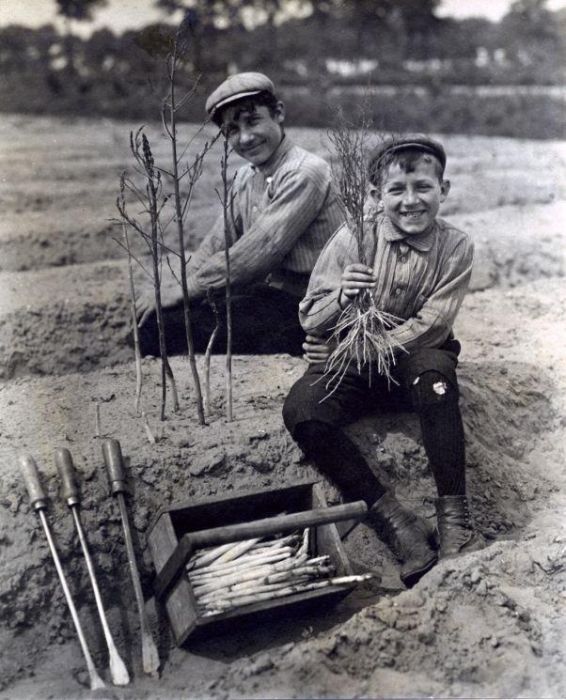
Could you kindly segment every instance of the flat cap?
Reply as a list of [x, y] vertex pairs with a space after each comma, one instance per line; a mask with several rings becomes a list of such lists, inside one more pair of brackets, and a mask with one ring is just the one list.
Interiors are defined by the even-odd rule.
[[423, 134], [410, 134], [400, 137], [391, 137], [379, 145], [370, 156], [370, 167], [374, 169], [379, 166], [379, 162], [383, 159], [385, 155], [410, 148], [415, 148], [434, 155], [440, 162], [443, 169], [446, 165], [446, 154], [444, 148], [441, 143]]
[[266, 75], [256, 72], [243, 72], [231, 76], [223, 82], [211, 93], [206, 102], [205, 109], [212, 117], [219, 108], [237, 100], [260, 93], [264, 91], [274, 94], [274, 86], [272, 82]]

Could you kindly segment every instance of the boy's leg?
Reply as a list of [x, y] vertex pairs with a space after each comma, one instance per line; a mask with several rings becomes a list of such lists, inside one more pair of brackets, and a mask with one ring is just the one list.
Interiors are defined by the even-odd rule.
[[[287, 293], [264, 284], [256, 284], [239, 290], [235, 289], [232, 294], [232, 318], [233, 336], [232, 351], [236, 354], [263, 354], [286, 353], [300, 356], [305, 335], [298, 321], [298, 299]], [[204, 353], [216, 322], [215, 314], [207, 299], [199, 299], [191, 302], [191, 315], [195, 353]], [[164, 309], [164, 323], [167, 348], [170, 355], [186, 354], [187, 347], [182, 303], [174, 307]], [[142, 355], [159, 355], [159, 346], [156, 314], [152, 313], [140, 330], [140, 343]], [[226, 310], [224, 293], [214, 295], [214, 299], [220, 320], [220, 327], [213, 349], [214, 353], [224, 353], [226, 346]]]
[[372, 390], [368, 386], [368, 380], [353, 369], [346, 373], [334, 393], [329, 394], [324, 375], [324, 364], [310, 366], [306, 373], [292, 388], [285, 402], [283, 413], [285, 424], [307, 457], [311, 459], [325, 476], [338, 487], [347, 500], [364, 499], [370, 508], [368, 518], [380, 536], [402, 562], [401, 579], [409, 588], [436, 563], [436, 555], [428, 541], [428, 531], [416, 516], [406, 511], [376, 476], [358, 449], [341, 428], [371, 410], [376, 392], [375, 383], [379, 382], [382, 397], [381, 408], [385, 407], [389, 393], [386, 380], [374, 377]]
[[386, 489], [377, 478], [355, 445], [341, 428], [359, 418], [366, 412], [370, 396], [367, 384], [356, 371], [347, 371], [334, 393], [327, 387], [328, 377], [324, 376], [325, 364], [314, 364], [309, 366], [304, 376], [295, 383], [285, 401], [283, 409], [283, 417], [286, 427], [307, 457], [313, 460], [322, 473], [338, 487], [346, 500], [364, 499], [370, 506], [385, 493]]
[[[239, 290], [234, 290], [232, 303], [233, 325], [233, 352], [237, 354], [270, 354], [287, 353], [294, 356], [303, 355], [302, 345], [305, 339], [305, 334], [299, 322], [298, 307], [300, 299], [284, 291], [263, 283], [258, 283]], [[224, 298], [222, 300], [222, 314], [225, 314]], [[221, 341], [218, 352], [224, 352]], [[225, 336], [222, 344], [225, 348]]]
[[478, 542], [473, 530], [466, 495], [465, 466], [465, 438], [459, 404], [459, 392], [456, 372], [457, 354], [449, 350], [441, 349], [422, 349], [400, 359], [398, 370], [408, 391], [413, 408], [419, 416], [424, 447], [435, 481], [438, 494], [437, 504], [438, 526], [440, 538], [440, 554], [441, 558], [477, 547]]

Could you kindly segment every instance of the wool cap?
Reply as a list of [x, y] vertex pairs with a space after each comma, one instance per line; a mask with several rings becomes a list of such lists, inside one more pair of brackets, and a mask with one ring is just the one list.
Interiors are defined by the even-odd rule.
[[219, 85], [208, 97], [205, 107], [207, 111], [212, 117], [219, 108], [237, 100], [260, 93], [265, 91], [274, 94], [274, 87], [273, 83], [266, 75], [256, 72], [243, 72], [231, 76]]
[[444, 148], [441, 143], [423, 134], [409, 134], [401, 137], [392, 137], [377, 146], [370, 157], [370, 167], [372, 170], [378, 167], [379, 163], [385, 155], [410, 148], [415, 148], [434, 155], [439, 161], [444, 169], [446, 165], [446, 154]]

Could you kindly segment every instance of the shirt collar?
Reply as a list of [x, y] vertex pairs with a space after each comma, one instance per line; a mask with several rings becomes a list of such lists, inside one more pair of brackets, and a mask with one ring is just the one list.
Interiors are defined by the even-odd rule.
[[397, 229], [389, 217], [383, 215], [381, 218], [380, 227], [387, 241], [392, 242], [403, 242], [416, 249], [423, 252], [428, 252], [432, 247], [437, 229], [437, 223], [435, 222], [423, 233], [416, 235], [408, 235]]
[[264, 177], [268, 177], [272, 176], [294, 145], [289, 138], [283, 134], [283, 138], [273, 153], [267, 161], [259, 166], [252, 166], [252, 170], [255, 172], [260, 172]]

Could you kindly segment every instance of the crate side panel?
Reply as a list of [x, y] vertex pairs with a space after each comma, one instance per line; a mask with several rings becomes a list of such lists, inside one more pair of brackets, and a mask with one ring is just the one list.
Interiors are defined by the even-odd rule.
[[175, 505], [167, 510], [172, 522], [177, 537], [189, 532], [234, 524], [273, 516], [285, 512], [291, 513], [311, 509], [311, 498], [312, 482], [306, 482], [281, 489], [248, 492], [197, 502]]
[[[181, 644], [197, 623], [196, 602], [186, 574], [183, 570], [169, 592], [166, 597], [165, 607], [178, 645]], [[155, 524], [148, 537], [148, 544], [157, 575], [161, 570], [165, 563], [176, 548], [178, 541], [169, 515], [165, 512]]]

